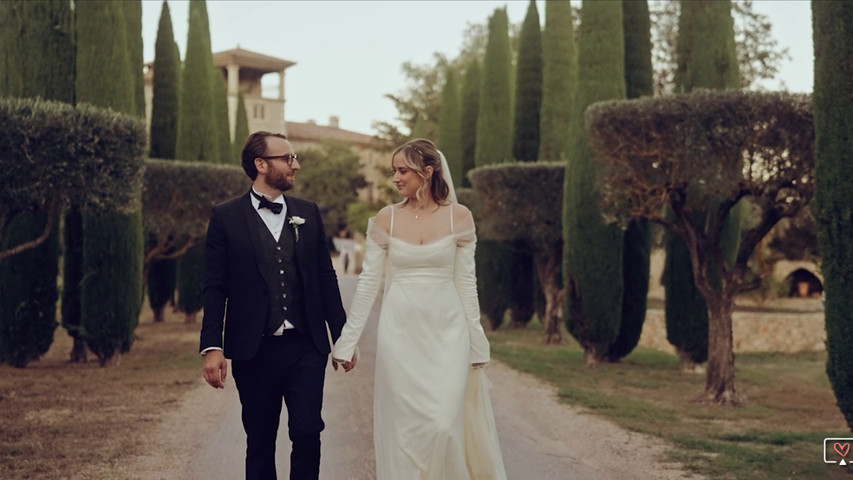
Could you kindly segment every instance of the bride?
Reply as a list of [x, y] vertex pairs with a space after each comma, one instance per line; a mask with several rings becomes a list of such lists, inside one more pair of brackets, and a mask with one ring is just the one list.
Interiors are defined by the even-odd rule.
[[489, 345], [482, 328], [477, 294], [474, 256], [476, 240], [474, 222], [469, 209], [457, 203], [445, 158], [428, 139], [416, 139], [399, 146], [392, 154], [393, 181], [404, 200], [381, 209], [369, 223], [364, 264], [344, 329], [333, 349], [333, 359], [349, 371], [356, 363], [356, 346], [383, 279], [385, 287], [377, 334], [374, 398], [374, 439], [378, 480], [422, 479], [427, 480], [506, 479], [488, 393], [488, 382], [482, 368], [490, 359]]

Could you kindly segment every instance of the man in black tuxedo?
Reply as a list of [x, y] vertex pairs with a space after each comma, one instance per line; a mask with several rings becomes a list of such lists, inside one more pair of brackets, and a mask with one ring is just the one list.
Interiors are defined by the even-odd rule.
[[288, 412], [288, 428], [292, 446], [290, 479], [318, 479], [320, 456], [320, 433], [324, 427], [321, 412], [325, 368], [330, 348], [328, 329], [333, 342], [338, 338], [346, 319], [318, 207], [313, 203], [282, 194], [294, 186], [294, 175], [301, 167], [292, 146], [284, 135], [257, 131], [248, 138], [241, 156], [242, 167], [253, 182], [250, 192], [213, 208], [206, 237], [205, 262], [204, 314], [200, 338], [200, 349], [204, 357], [204, 378], [213, 388], [223, 388], [227, 372], [226, 358], [230, 358], [242, 408], [242, 420], [247, 437], [246, 480], [275, 480], [275, 444], [283, 398]]

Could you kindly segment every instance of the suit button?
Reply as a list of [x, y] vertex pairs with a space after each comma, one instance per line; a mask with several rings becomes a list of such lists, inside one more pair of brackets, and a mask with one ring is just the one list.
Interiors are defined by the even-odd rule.
[[283, 275], [284, 274], [284, 270], [282, 269], [281, 268], [279, 272], [281, 274], [279, 275]]
[[277, 251], [281, 251], [281, 247], [280, 246], [276, 246], [276, 249]]
[[288, 310], [287, 306], [284, 306], [283, 309], [283, 311], [287, 311]]
[[282, 294], [282, 298], [287, 298], [287, 295], [286, 294]]

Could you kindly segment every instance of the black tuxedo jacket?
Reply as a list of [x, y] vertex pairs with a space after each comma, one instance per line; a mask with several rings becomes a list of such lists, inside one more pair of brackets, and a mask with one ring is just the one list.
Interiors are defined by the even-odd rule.
[[[204, 311], [199, 348], [222, 347], [226, 358], [248, 360], [254, 357], [259, 347], [268, 311], [271, 290], [262, 276], [260, 266], [264, 261], [259, 230], [251, 216], [256, 215], [248, 192], [242, 196], [213, 207], [206, 238], [205, 263]], [[319, 209], [315, 203], [286, 196], [287, 217], [302, 217], [306, 222], [298, 228], [298, 240], [295, 244], [295, 255], [304, 289], [306, 322], [311, 340], [319, 351], [325, 354], [330, 352], [327, 324], [334, 343], [337, 339], [346, 320], [335, 272], [332, 265]], [[286, 218], [282, 233], [293, 227]]]

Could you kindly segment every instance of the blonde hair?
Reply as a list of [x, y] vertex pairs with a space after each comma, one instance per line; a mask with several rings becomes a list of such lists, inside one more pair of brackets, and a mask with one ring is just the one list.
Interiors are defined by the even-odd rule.
[[[419, 175], [424, 182], [416, 192], [416, 196], [419, 201], [423, 199], [423, 193], [427, 190], [433, 199], [440, 204], [447, 204], [450, 190], [442, 174], [442, 164], [437, 147], [428, 139], [419, 138], [411, 140], [396, 148], [391, 156], [392, 160], [399, 154], [405, 165]], [[428, 180], [425, 171], [426, 167], [432, 167], [433, 173]]]

